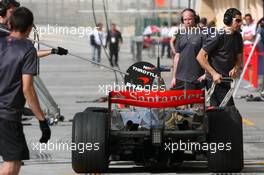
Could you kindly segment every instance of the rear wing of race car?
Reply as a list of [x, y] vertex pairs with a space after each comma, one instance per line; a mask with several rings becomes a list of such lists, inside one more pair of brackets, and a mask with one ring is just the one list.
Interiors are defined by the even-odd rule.
[[111, 91], [109, 94], [109, 108], [111, 108], [111, 104], [116, 103], [114, 104], [118, 104], [129, 105], [138, 107], [159, 108], [163, 108], [176, 107], [184, 105], [201, 103], [204, 104], [205, 102], [205, 91], [203, 90], [170, 90], [166, 91]]

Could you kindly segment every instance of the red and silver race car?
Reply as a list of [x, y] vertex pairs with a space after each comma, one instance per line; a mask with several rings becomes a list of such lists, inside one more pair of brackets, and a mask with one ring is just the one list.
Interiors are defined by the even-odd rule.
[[[186, 160], [208, 160], [208, 171], [217, 172], [238, 172], [242, 170], [243, 166], [243, 149], [242, 126], [242, 120], [238, 111], [234, 106], [230, 107], [224, 107], [224, 102], [222, 106], [213, 108], [207, 106], [208, 96], [205, 96], [205, 90], [166, 90], [161, 88], [162, 82], [159, 73], [155, 72], [154, 66], [148, 63], [142, 62], [131, 66], [130, 70], [138, 73], [129, 73], [133, 80], [126, 76], [126, 83], [134, 85], [141, 83], [155, 85], [155, 78], [158, 78], [158, 89], [143, 90], [139, 88], [130, 88], [120, 91], [113, 91], [109, 93], [108, 102], [108, 108], [88, 107], [82, 112], [76, 114], [73, 121], [72, 134], [72, 143], [76, 145], [76, 149], [72, 151], [72, 166], [75, 172], [80, 173], [106, 173], [111, 161], [134, 161], [136, 165], [141, 165], [147, 167], [163, 168], [179, 166]], [[211, 90], [208, 94], [213, 94]], [[225, 101], [230, 100], [226, 97]], [[79, 147], [85, 148], [80, 150]], [[161, 71], [160, 67], [157, 71]]]

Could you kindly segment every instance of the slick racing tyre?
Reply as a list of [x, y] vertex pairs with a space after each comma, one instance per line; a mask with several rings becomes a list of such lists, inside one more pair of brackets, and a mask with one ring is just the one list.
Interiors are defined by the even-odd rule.
[[81, 147], [87, 148], [80, 150], [81, 149], [72, 150], [72, 166], [73, 170], [77, 173], [103, 173], [107, 171], [109, 163], [108, 140], [109, 136], [109, 132], [108, 113], [104, 112], [99, 112], [87, 111], [85, 112], [77, 113], [74, 118], [73, 122], [72, 131], [72, 144], [76, 145], [76, 147], [80, 149], [80, 145], [85, 145]]
[[[208, 141], [209, 144], [216, 144], [216, 151], [212, 152], [212, 149], [208, 153], [208, 167], [209, 171], [214, 172], [240, 172], [243, 168], [243, 137], [242, 124], [242, 120], [241, 116], [235, 106], [230, 106], [223, 109], [215, 109], [207, 112], [208, 120], [209, 124]], [[220, 144], [226, 146], [219, 147]]]

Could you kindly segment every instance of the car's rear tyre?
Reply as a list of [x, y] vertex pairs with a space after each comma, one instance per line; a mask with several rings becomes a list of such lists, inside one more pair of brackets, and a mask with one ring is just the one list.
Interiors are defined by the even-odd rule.
[[76, 145], [76, 146], [80, 148], [80, 145], [85, 144], [84, 148], [87, 148], [83, 150], [72, 150], [72, 166], [73, 170], [77, 173], [103, 173], [107, 171], [109, 163], [108, 141], [109, 131], [108, 117], [108, 113], [104, 112], [97, 112], [87, 111], [85, 112], [77, 113], [74, 118], [73, 122], [72, 131], [72, 143]]
[[[217, 144], [217, 148], [216, 152], [211, 150], [208, 154], [208, 167], [209, 171], [214, 172], [240, 172], [243, 168], [244, 161], [243, 160], [243, 137], [242, 124], [242, 120], [241, 116], [235, 106], [231, 106], [224, 109], [218, 109], [207, 113], [208, 117], [208, 122], [209, 131], [208, 136], [209, 146], [213, 144]], [[219, 148], [220, 143], [225, 145], [222, 151], [223, 147], [221, 145], [221, 151]]]

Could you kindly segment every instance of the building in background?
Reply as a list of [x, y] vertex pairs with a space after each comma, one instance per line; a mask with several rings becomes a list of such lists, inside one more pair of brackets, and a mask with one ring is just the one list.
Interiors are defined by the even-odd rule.
[[[97, 22], [102, 22], [105, 26], [106, 22], [106, 17], [109, 24], [114, 21], [119, 27], [124, 36], [134, 35], [136, 20], [141, 19], [161, 19], [167, 20], [170, 25], [173, 22], [179, 22], [181, 10], [188, 7], [195, 9], [201, 17], [207, 17], [208, 21], [215, 20], [217, 26], [223, 26], [222, 19], [225, 10], [230, 7], [235, 7], [241, 10], [243, 14], [247, 13], [251, 13], [254, 19], [259, 20], [263, 15], [263, 0], [94, 0], [94, 10]], [[35, 23], [43, 25], [74, 26], [95, 26], [92, 4], [93, 0], [21, 0], [21, 5], [29, 8], [35, 13]]]
[[242, 13], [243, 15], [247, 13], [251, 13], [256, 22], [258, 20], [263, 16], [263, 0], [199, 0], [197, 4], [196, 5], [196, 9], [199, 13], [200, 16], [209, 18], [208, 19], [208, 21], [212, 21], [213, 20], [215, 21], [217, 26], [223, 26], [223, 19], [224, 13], [227, 8], [233, 7], [239, 9]]
[[97, 22], [102, 22], [106, 27], [106, 17], [109, 24], [112, 22], [116, 23], [120, 28], [121, 32], [125, 35], [133, 35], [135, 31], [135, 24], [137, 19], [154, 18], [164, 18], [168, 19], [169, 24], [173, 21], [178, 20], [177, 16], [179, 16], [179, 11], [185, 8], [189, 5], [195, 6], [195, 1], [183, 0], [114, 0], [94, 0], [94, 9], [92, 8], [92, 0], [25, 0], [21, 1], [21, 5], [27, 7], [31, 9], [35, 15], [35, 23], [38, 25], [46, 25], [71, 26], [95, 26], [93, 11], [94, 10], [96, 19]]

